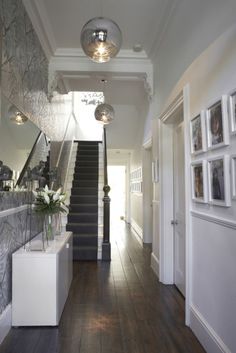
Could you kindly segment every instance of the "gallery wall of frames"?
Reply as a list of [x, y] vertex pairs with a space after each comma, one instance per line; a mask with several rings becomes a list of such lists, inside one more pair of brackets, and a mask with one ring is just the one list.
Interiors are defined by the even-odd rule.
[[134, 170], [130, 173], [130, 192], [132, 193], [141, 194], [142, 192], [142, 168], [140, 167]]
[[235, 90], [226, 94], [212, 102], [196, 116], [193, 117], [190, 122], [190, 134], [191, 152], [193, 159], [191, 166], [192, 198], [194, 202], [207, 204], [224, 207], [230, 207], [233, 199], [236, 199], [236, 154], [230, 154], [228, 148], [230, 145], [230, 137], [236, 138], [236, 87]]

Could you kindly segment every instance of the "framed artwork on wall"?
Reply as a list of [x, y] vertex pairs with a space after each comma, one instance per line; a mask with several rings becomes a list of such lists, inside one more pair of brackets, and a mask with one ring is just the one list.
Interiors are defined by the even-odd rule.
[[230, 189], [230, 184], [229, 161], [229, 156], [225, 155], [224, 156], [220, 156], [208, 159], [208, 179], [209, 199], [209, 203], [220, 206], [224, 206], [227, 207], [231, 206]]
[[230, 124], [231, 132], [235, 134], [236, 132], [236, 90], [234, 90], [234, 91], [230, 93], [229, 98], [229, 108], [230, 120]]
[[206, 163], [205, 159], [200, 161], [196, 161], [191, 164], [191, 178], [192, 184], [191, 182], [192, 188], [192, 198], [195, 202], [206, 203], [208, 202], [207, 181], [207, 170]]
[[232, 198], [235, 199], [236, 199], [236, 155], [232, 155], [231, 158], [231, 177], [232, 193]]
[[191, 149], [191, 153], [196, 155], [206, 151], [206, 140], [205, 119], [205, 114], [203, 110], [199, 115], [195, 116], [190, 122], [190, 135]]
[[229, 136], [228, 117], [227, 100], [227, 96], [225, 95], [220, 99], [215, 102], [215, 103], [208, 107], [206, 111], [207, 133], [207, 145], [208, 149], [213, 149], [221, 147], [229, 144]]

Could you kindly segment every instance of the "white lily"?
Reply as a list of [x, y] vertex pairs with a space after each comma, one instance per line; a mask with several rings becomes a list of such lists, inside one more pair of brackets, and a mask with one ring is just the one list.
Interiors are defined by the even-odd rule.
[[55, 192], [60, 195], [61, 194], [61, 190], [62, 188], [61, 187]]
[[48, 195], [45, 193], [43, 193], [44, 201], [45, 199], [46, 204], [49, 204], [50, 203], [50, 199]]
[[59, 200], [60, 196], [58, 193], [55, 193], [53, 196], [53, 201], [55, 201]]
[[64, 194], [60, 196], [60, 202], [62, 202], [63, 203], [66, 199], [66, 195]]

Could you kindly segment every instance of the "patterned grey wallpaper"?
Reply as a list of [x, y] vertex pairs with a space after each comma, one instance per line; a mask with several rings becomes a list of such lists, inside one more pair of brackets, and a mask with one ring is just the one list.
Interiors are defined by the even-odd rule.
[[[1, 89], [3, 94], [37, 125], [45, 132], [48, 137], [58, 141], [62, 140], [66, 125], [68, 108], [63, 97], [59, 95], [55, 96], [50, 103], [47, 98], [48, 90], [48, 61], [44, 54], [21, 0], [0, 0], [0, 22], [2, 19], [2, 54], [1, 77]], [[13, 194], [0, 194], [0, 201], [1, 205], [0, 210], [0, 314], [11, 301], [11, 256], [14, 251], [24, 243], [25, 238], [29, 239], [29, 214], [27, 209], [8, 216], [4, 216], [2, 209], [17, 207], [21, 202], [25, 203], [24, 196], [20, 197]], [[32, 222], [32, 226], [33, 230], [31, 236], [36, 234], [40, 231], [42, 224], [36, 220], [34, 215]]]
[[1, 86], [3, 94], [24, 113], [52, 139], [61, 140], [65, 130], [66, 120], [66, 102], [62, 95], [55, 96], [50, 104], [47, 97], [48, 89], [48, 61], [42, 49], [39, 41], [28, 16], [25, 10], [21, 0], [0, 0], [0, 15], [2, 19], [3, 44], [2, 47], [2, 71]]

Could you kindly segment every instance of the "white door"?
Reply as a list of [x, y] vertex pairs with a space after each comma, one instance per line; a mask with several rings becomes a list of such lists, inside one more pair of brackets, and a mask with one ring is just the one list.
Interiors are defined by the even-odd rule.
[[173, 222], [174, 232], [174, 280], [175, 284], [180, 291], [185, 297], [185, 182], [184, 159], [184, 128], [183, 121], [174, 127], [174, 218]]

